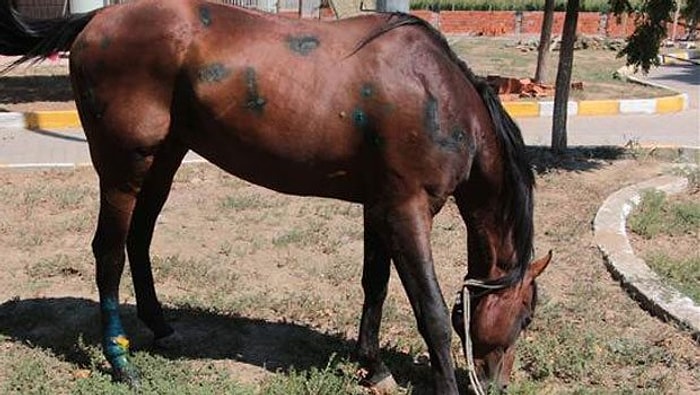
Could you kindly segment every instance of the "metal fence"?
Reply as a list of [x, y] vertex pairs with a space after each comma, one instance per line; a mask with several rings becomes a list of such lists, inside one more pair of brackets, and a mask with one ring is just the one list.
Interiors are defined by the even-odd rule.
[[[33, 18], [51, 18], [66, 15], [70, 13], [70, 0], [11, 0], [16, 9], [23, 15]], [[299, 0], [213, 0], [223, 3], [275, 13], [281, 11], [299, 11]], [[125, 3], [131, 0], [106, 0], [105, 4], [114, 4]]]

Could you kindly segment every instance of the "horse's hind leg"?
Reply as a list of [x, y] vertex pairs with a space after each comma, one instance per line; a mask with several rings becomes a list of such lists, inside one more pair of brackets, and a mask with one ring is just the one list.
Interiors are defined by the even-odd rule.
[[391, 376], [391, 374], [382, 361], [379, 355], [379, 332], [382, 314], [382, 309], [387, 293], [387, 288], [390, 272], [390, 256], [385, 242], [381, 237], [381, 226], [373, 216], [371, 208], [364, 206], [364, 261], [362, 283], [364, 298], [359, 334], [357, 354], [361, 364], [368, 372], [367, 376], [363, 378], [364, 384], [373, 387], [392, 387], [396, 385]]
[[153, 331], [155, 342], [173, 334], [173, 330], [165, 321], [161, 307], [156, 295], [150, 261], [149, 250], [157, 218], [169, 194], [174, 176], [181, 163], [188, 149], [175, 138], [171, 137], [159, 147], [154, 156], [150, 170], [146, 176], [136, 202], [127, 239], [127, 249], [136, 298], [138, 317]]
[[147, 171], [151, 162], [145, 158], [135, 158], [132, 152], [103, 145], [96, 147], [93, 143], [93, 161], [100, 177], [100, 209], [98, 223], [92, 245], [96, 263], [96, 279], [100, 301], [103, 352], [111, 365], [116, 379], [135, 384], [137, 379], [134, 370], [128, 361], [128, 341], [122, 325], [119, 310], [119, 285], [125, 261], [125, 242], [141, 180]]

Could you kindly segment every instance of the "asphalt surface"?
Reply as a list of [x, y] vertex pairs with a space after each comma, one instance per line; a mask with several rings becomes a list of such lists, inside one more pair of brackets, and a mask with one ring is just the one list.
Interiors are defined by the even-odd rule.
[[[568, 146], [624, 146], [630, 144], [637, 146], [667, 146], [700, 147], [700, 110], [698, 106], [700, 94], [700, 66], [684, 65], [680, 66], [662, 66], [652, 71], [645, 79], [649, 81], [669, 86], [680, 92], [689, 94], [689, 108], [679, 113], [665, 114], [601, 116], [570, 116], [567, 124]], [[90, 161], [87, 143], [80, 129], [49, 130], [33, 131], [19, 128], [15, 129], [0, 129], [0, 167], [26, 167], [51, 165], [58, 166], [70, 166], [86, 164]], [[535, 118], [520, 118], [516, 120], [520, 126], [527, 145], [549, 146], [551, 141], [552, 117], [537, 117]], [[186, 160], [202, 160], [197, 155], [190, 153]]]

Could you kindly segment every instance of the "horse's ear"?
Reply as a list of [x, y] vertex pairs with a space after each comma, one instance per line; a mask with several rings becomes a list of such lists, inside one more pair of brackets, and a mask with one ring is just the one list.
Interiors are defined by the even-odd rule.
[[553, 254], [552, 250], [550, 250], [547, 255], [531, 263], [529, 271], [532, 278], [533, 279], [539, 276], [543, 272], [550, 262], [552, 258]]

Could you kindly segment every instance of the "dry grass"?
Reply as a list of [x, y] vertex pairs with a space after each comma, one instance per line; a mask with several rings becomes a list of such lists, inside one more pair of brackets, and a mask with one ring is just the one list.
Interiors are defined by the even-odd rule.
[[[671, 91], [623, 81], [614, 77], [614, 73], [625, 64], [625, 60], [617, 57], [615, 51], [603, 49], [587, 49], [575, 51], [572, 75], [572, 82], [583, 82], [584, 90], [571, 90], [571, 100], [621, 99], [642, 98], [649, 98], [672, 95]], [[520, 78], [531, 78], [535, 75], [537, 51], [520, 49], [517, 44], [521, 41], [515, 38], [476, 38], [459, 36], [451, 39], [452, 47], [478, 75], [499, 75]], [[559, 52], [551, 51], [548, 57], [548, 72], [545, 77], [545, 82], [553, 85], [556, 78]], [[527, 48], [535, 48], [531, 45], [526, 45]], [[552, 96], [544, 100], [553, 100]]]
[[[136, 351], [134, 361], [144, 374], [144, 393], [324, 394], [365, 393], [354, 380], [355, 364], [349, 360], [357, 332], [362, 295], [360, 284], [362, 240], [361, 209], [356, 205], [321, 199], [288, 197], [244, 183], [208, 165], [189, 165], [178, 173], [171, 198], [160, 218], [153, 248], [157, 286], [170, 320], [187, 341], [181, 349], [166, 353], [150, 349], [150, 335], [136, 319], [133, 292], [126, 276], [122, 290], [123, 315]], [[591, 239], [590, 221], [602, 200], [618, 188], [661, 172], [660, 163], [609, 159], [589, 152], [552, 161], [537, 152], [538, 183], [536, 215], [536, 255], [555, 250], [555, 261], [541, 279], [541, 299], [531, 331], [519, 342], [519, 355], [511, 394], [690, 393], [699, 391], [700, 351], [686, 333], [645, 314], [609, 276]], [[128, 393], [128, 388], [110, 382], [99, 348], [98, 316], [89, 245], [97, 207], [94, 173], [89, 168], [70, 171], [0, 172], [0, 254], [3, 258], [3, 275], [0, 284], [0, 393]], [[428, 367], [412, 365], [413, 356], [425, 350], [401, 285], [393, 273], [382, 328], [383, 357], [406, 392], [429, 395], [430, 373]], [[436, 219], [433, 232], [434, 254], [442, 287], [448, 301], [465, 273], [465, 230], [455, 207], [449, 203]], [[73, 218], [85, 218], [87, 224], [71, 229], [62, 226]], [[42, 243], [28, 243], [38, 233]], [[464, 370], [457, 371], [464, 389]], [[76, 195], [59, 192], [76, 188]]]

